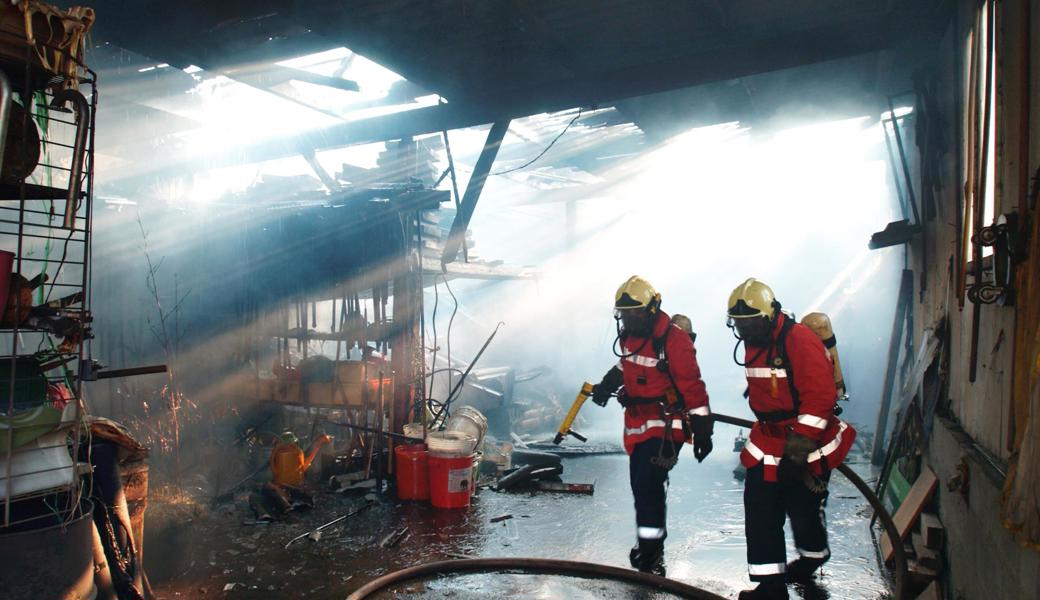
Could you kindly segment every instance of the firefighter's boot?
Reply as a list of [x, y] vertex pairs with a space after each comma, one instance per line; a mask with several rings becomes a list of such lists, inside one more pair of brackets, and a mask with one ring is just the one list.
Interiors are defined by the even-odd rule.
[[791, 583], [798, 583], [805, 584], [812, 580], [815, 572], [826, 561], [817, 559], [806, 558], [802, 557], [790, 562], [787, 565], [787, 581]]
[[631, 549], [629, 557], [631, 566], [639, 571], [653, 574], [658, 576], [665, 577], [666, 573], [663, 556], [663, 540], [640, 540], [638, 544]]
[[760, 583], [756, 588], [742, 591], [738, 596], [738, 600], [789, 600], [789, 596], [786, 585], [783, 581], [766, 581]]

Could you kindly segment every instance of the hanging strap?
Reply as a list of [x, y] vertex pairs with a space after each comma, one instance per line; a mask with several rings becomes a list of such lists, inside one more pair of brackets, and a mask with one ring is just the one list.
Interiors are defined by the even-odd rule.
[[[654, 351], [658, 356], [658, 361], [656, 368], [660, 371], [666, 374], [676, 395], [677, 403], [685, 408], [684, 398], [675, 380], [670, 371], [670, 365], [667, 358], [666, 349], [667, 340], [671, 332], [672, 324], [669, 324], [664, 335], [659, 338], [653, 338], [652, 342]], [[667, 400], [664, 406], [668, 409]]]
[[777, 338], [777, 342], [778, 358], [780, 362], [777, 368], [782, 368], [787, 371], [787, 375], [786, 379], [793, 404], [793, 411], [795, 415], [800, 414], [800, 401], [799, 394], [794, 382], [795, 374], [788, 355], [786, 345], [787, 335], [795, 324], [794, 319], [784, 314], [784, 320]]

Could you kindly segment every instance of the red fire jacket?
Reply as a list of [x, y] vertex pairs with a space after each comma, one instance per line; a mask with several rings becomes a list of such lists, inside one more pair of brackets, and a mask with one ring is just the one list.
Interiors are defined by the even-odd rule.
[[630, 455], [635, 445], [650, 438], [665, 438], [666, 418], [671, 424], [671, 438], [681, 444], [686, 438], [683, 429], [683, 411], [688, 415], [710, 415], [709, 400], [696, 358], [696, 352], [690, 336], [673, 324], [667, 314], [658, 311], [654, 322], [653, 337], [657, 339], [665, 338], [664, 349], [670, 375], [657, 369], [661, 356], [655, 351], [653, 341], [634, 336], [626, 336], [621, 345], [623, 355], [631, 355], [621, 359], [617, 366], [622, 371], [625, 392], [631, 400], [662, 398], [674, 383], [684, 402], [680, 413], [665, 416], [663, 404], [658, 402], [630, 405], [625, 409], [624, 426], [624, 447]]
[[[819, 446], [808, 457], [810, 468], [818, 475], [841, 464], [851, 447], [856, 435], [855, 429], [832, 413], [836, 398], [833, 374], [833, 366], [820, 339], [806, 326], [794, 322], [786, 335], [785, 343], [788, 369], [784, 367], [777, 348], [764, 348], [745, 344], [745, 373], [748, 384], [750, 408], [759, 416], [741, 453], [741, 462], [748, 468], [764, 462], [764, 479], [775, 482], [788, 432], [792, 431], [815, 440]], [[781, 313], [777, 320], [772, 339], [775, 346], [785, 320], [789, 317]], [[798, 394], [797, 410], [791, 391], [791, 383]], [[786, 412], [789, 418], [775, 418]], [[793, 379], [788, 381], [792, 371]]]

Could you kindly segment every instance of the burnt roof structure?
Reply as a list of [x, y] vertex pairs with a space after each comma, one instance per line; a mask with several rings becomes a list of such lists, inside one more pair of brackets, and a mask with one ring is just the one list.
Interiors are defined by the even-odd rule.
[[[947, 3], [937, 0], [881, 2], [790, 0], [778, 3], [753, 0], [679, 2], [634, 0], [590, 1], [465, 0], [452, 2], [365, 0], [346, 3], [323, 0], [304, 2], [186, 0], [181, 2], [97, 0], [97, 38], [182, 68], [192, 64], [217, 72], [345, 46], [397, 72], [407, 80], [447, 99], [448, 105], [432, 107], [403, 116], [371, 121], [393, 133], [425, 133], [579, 106], [594, 106], [627, 98], [890, 49], [904, 48], [936, 39], [949, 16]], [[355, 126], [349, 133], [356, 138], [372, 137]]]

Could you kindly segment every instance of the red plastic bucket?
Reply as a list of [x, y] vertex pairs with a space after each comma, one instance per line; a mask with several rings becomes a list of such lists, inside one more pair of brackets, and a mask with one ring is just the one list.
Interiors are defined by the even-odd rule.
[[402, 500], [427, 500], [430, 496], [430, 491], [428, 467], [428, 454], [424, 444], [413, 444], [395, 446], [396, 472], [395, 470], [397, 492], [398, 498]]
[[428, 457], [429, 473], [430, 501], [434, 507], [447, 509], [454, 508], [461, 508], [469, 506], [473, 487], [473, 456], [469, 454], [462, 456], [430, 453]]

